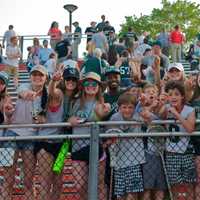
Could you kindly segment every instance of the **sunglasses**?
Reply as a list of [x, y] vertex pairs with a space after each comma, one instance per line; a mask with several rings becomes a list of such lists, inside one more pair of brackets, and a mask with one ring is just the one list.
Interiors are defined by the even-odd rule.
[[97, 87], [98, 83], [95, 81], [84, 81], [83, 84], [84, 87], [90, 87], [88, 86]]
[[70, 81], [77, 82], [77, 79], [73, 77], [68, 77], [64, 79], [66, 80], [64, 81]]

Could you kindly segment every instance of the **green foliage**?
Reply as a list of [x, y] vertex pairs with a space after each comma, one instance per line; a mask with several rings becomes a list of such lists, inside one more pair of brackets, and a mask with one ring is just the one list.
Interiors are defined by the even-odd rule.
[[160, 32], [162, 28], [164, 28], [168, 31], [171, 31], [176, 24], [180, 26], [182, 31], [186, 34], [186, 38], [188, 42], [189, 41], [193, 40], [200, 31], [200, 25], [199, 27], [200, 17], [200, 4], [186, 0], [178, 0], [172, 3], [169, 2], [171, 1], [166, 0], [162, 0], [162, 7], [161, 9], [155, 8], [153, 9], [151, 14], [149, 15], [141, 15], [140, 17], [134, 16], [129, 16], [125, 17], [126, 21], [121, 27], [120, 36], [124, 35], [127, 31], [128, 27], [132, 27], [135, 32], [139, 35], [144, 31], [148, 31], [153, 39], [156, 35], [156, 34]]

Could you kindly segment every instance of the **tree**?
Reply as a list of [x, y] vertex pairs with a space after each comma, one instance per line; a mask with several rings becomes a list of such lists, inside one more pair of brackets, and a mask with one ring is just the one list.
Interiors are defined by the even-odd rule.
[[139, 35], [144, 31], [148, 31], [152, 37], [155, 37], [157, 33], [159, 33], [163, 27], [169, 31], [172, 30], [175, 25], [178, 24], [186, 35], [187, 41], [189, 41], [193, 40], [200, 31], [200, 25], [199, 27], [200, 17], [200, 4], [199, 4], [185, 0], [177, 0], [176, 2], [170, 3], [170, 1], [166, 0], [162, 0], [162, 5], [161, 9], [155, 8], [153, 10], [151, 14], [149, 15], [142, 15], [139, 17], [135, 16], [129, 16], [125, 17], [126, 21], [121, 27], [120, 35], [124, 35], [127, 31], [128, 27], [132, 27], [135, 32]]

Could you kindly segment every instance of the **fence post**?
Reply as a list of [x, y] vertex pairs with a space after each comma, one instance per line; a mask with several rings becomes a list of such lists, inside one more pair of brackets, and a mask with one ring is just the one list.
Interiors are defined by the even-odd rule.
[[23, 52], [24, 40], [24, 36], [20, 36], [20, 40], [19, 47], [20, 45], [21, 55], [22, 55], [20, 59], [20, 63], [24, 62], [23, 61]]
[[91, 134], [90, 141], [90, 146], [89, 163], [89, 173], [88, 190], [88, 200], [98, 200], [98, 163], [99, 145], [99, 125], [95, 124], [94, 123], [91, 127], [90, 136]]

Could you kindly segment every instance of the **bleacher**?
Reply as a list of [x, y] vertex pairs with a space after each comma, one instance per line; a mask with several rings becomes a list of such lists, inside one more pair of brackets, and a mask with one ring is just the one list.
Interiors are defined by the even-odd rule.
[[[66, 161], [64, 167], [62, 181], [63, 181], [62, 188], [62, 192], [61, 199], [59, 200], [80, 200], [76, 194], [76, 189], [75, 189], [72, 175], [71, 171], [72, 169], [71, 165], [70, 156]], [[23, 192], [23, 171], [22, 173], [23, 165], [23, 160], [19, 157], [17, 164], [17, 166], [15, 180], [13, 198], [13, 200], [26, 200], [26, 199]], [[21, 64], [19, 68], [19, 84], [26, 83], [30, 82], [29, 81], [29, 74], [24, 64]], [[15, 87], [14, 86], [12, 76], [11, 78], [8, 87], [8, 92], [10, 95], [14, 103], [16, 102], [17, 98], [17, 92]], [[40, 176], [36, 166], [36, 169], [34, 177], [34, 192], [36, 197], [35, 199], [37, 200], [37, 197], [38, 187], [40, 187]], [[1, 167], [0, 169], [0, 182], [2, 182], [3, 181], [4, 171]], [[0, 65], [0, 70], [4, 70], [5, 66], [4, 65]]]
[[[60, 200], [79, 200], [81, 199], [77, 196], [76, 189], [74, 185], [73, 179], [71, 171], [72, 170], [70, 158], [68, 158], [65, 163], [64, 169], [63, 171], [63, 175], [62, 182], [63, 180], [62, 189], [62, 195]], [[18, 159], [18, 166], [16, 172], [15, 182], [14, 189], [13, 200], [25, 200], [25, 197], [23, 191], [23, 173], [22, 171], [23, 167], [23, 163], [22, 158]], [[29, 74], [26, 69], [26, 66], [22, 63], [19, 68], [19, 84], [25, 83], [29, 82]], [[13, 102], [16, 102], [17, 98], [17, 92], [14, 86], [12, 78], [11, 79], [8, 88], [8, 92], [11, 96], [13, 100]], [[38, 187], [40, 187], [40, 176], [38, 172], [36, 166], [36, 169], [34, 179], [34, 189], [35, 195], [37, 198]], [[186, 75], [189, 75], [190, 71], [190, 67], [188, 62], [184, 61], [182, 63], [184, 66], [185, 71]], [[0, 167], [0, 181], [3, 181], [3, 176], [4, 172]], [[4, 69], [4, 65], [0, 65], [0, 70]]]

